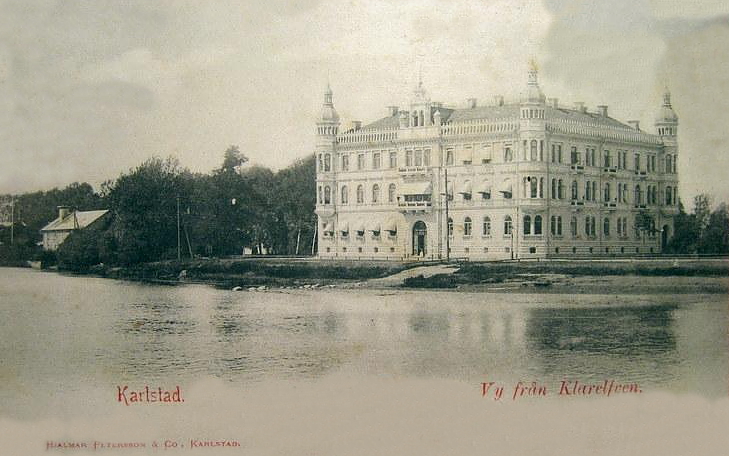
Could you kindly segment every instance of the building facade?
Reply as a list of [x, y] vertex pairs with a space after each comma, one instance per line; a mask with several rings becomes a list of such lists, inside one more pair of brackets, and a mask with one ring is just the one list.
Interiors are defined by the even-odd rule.
[[456, 109], [431, 101], [420, 82], [407, 109], [389, 107], [387, 116], [368, 125], [355, 121], [349, 130], [342, 132], [329, 87], [316, 125], [318, 253], [321, 258], [384, 259], [400, 260], [458, 258], [481, 260], [586, 256], [621, 256], [660, 253], [673, 234], [673, 218], [678, 213], [677, 136], [678, 119], [671, 106], [670, 95], [667, 91], [655, 122], [655, 135], [642, 131], [638, 122], [621, 123], [609, 116], [607, 106], [599, 106], [596, 112], [588, 111], [582, 103], [567, 109], [555, 99], [546, 99], [539, 86], [536, 68], [530, 69], [525, 94], [515, 103], [505, 103], [501, 97], [485, 107], [470, 99], [466, 108]]
[[73, 231], [88, 229], [95, 225], [99, 224], [109, 212], [108, 210], [80, 211], [73, 210], [67, 206], [58, 206], [58, 217], [50, 222], [41, 229], [43, 250], [53, 251], [57, 250]]

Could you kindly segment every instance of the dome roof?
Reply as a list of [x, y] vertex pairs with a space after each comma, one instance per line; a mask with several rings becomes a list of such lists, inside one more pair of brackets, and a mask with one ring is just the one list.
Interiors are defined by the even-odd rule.
[[546, 97], [539, 86], [538, 81], [538, 71], [535, 63], [531, 61], [528, 76], [528, 81], [527, 88], [522, 98], [523, 102], [539, 103], [543, 103], [546, 101]]
[[670, 92], [666, 91], [664, 94], [663, 104], [658, 113], [656, 117], [656, 123], [674, 123], [678, 121], [678, 117], [672, 108], [670, 96]]
[[335, 108], [334, 108], [332, 99], [333, 93], [328, 83], [327, 88], [324, 95], [324, 102], [322, 108], [320, 112], [319, 121], [322, 122], [326, 122], [337, 123], [340, 119], [338, 114]]
[[320, 112], [319, 120], [322, 122], [339, 122], [340, 118], [335, 108], [331, 104], [327, 105], [325, 104], [322, 108]]

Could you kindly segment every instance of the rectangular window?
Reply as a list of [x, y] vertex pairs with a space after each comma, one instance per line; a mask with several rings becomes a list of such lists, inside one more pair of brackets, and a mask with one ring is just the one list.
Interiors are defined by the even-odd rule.
[[342, 171], [348, 171], [349, 169], [349, 156], [346, 154], [345, 154], [341, 156], [341, 167]]
[[557, 151], [558, 159], [558, 163], [562, 163], [563, 162], [562, 149], [562, 145], [557, 145]]
[[454, 163], [454, 150], [451, 148], [450, 148], [446, 150], [446, 165], [453, 165]]
[[365, 167], [365, 156], [363, 153], [359, 153], [357, 157], [357, 169], [359, 170], [363, 170]]
[[427, 167], [431, 166], [430, 165], [430, 158], [431, 150], [429, 149], [425, 149], [423, 152], [423, 165]]
[[638, 154], [636, 153], [634, 157], [634, 167], [635, 171], [640, 171], [640, 154]]
[[415, 161], [414, 166], [419, 167], [423, 166], [423, 154], [422, 150], [418, 149], [419, 150], [415, 150], [414, 155], [415, 153]]
[[395, 151], [390, 151], [389, 154], [389, 167], [392, 169], [397, 168], [397, 152]]
[[412, 167], [413, 165], [413, 151], [411, 150], [406, 150], [406, 167]]
[[374, 152], [373, 151], [372, 160], [372, 169], [376, 170], [380, 168], [380, 161], [381, 153], [378, 151]]

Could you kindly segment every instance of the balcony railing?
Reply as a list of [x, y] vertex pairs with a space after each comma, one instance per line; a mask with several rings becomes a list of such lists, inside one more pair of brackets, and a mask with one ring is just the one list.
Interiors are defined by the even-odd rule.
[[423, 209], [432, 207], [432, 201], [399, 201], [398, 204], [399, 208], [404, 209]]

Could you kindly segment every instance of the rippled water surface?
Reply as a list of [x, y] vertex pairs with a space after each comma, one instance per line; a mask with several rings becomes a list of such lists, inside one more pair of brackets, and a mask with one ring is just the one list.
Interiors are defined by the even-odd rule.
[[646, 388], [694, 392], [711, 397], [727, 394], [729, 309], [726, 295], [549, 295], [489, 294], [421, 291], [329, 290], [323, 291], [233, 292], [197, 285], [170, 287], [84, 277], [69, 277], [29, 270], [0, 269], [0, 415], [22, 405], [30, 391], [58, 392], [133, 381], [179, 383], [210, 375], [235, 383], [257, 382], [272, 378], [314, 378], [334, 372], [393, 377], [436, 377], [478, 382], [488, 379], [552, 382], [567, 378], [593, 382], [608, 379], [637, 382]]

